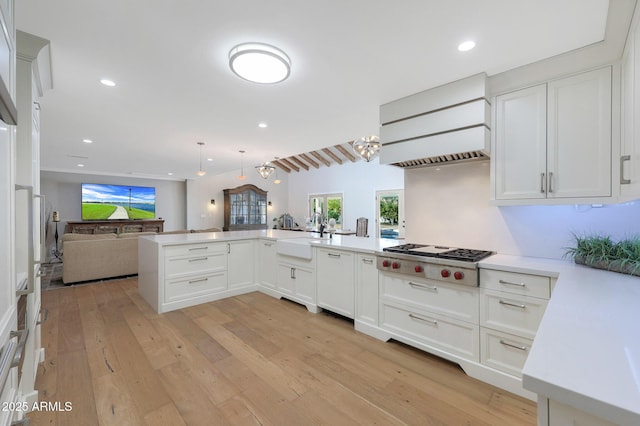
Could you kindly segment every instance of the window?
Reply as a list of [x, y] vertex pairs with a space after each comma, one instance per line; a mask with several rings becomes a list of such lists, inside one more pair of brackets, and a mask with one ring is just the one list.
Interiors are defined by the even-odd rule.
[[335, 219], [336, 223], [336, 229], [342, 229], [343, 207], [343, 198], [342, 194], [317, 194], [309, 196], [309, 217], [311, 220], [311, 226], [317, 229], [319, 214], [326, 220]]
[[376, 233], [379, 238], [404, 238], [405, 223], [404, 214], [404, 190], [388, 190], [384, 191], [376, 191], [376, 207], [378, 220]]

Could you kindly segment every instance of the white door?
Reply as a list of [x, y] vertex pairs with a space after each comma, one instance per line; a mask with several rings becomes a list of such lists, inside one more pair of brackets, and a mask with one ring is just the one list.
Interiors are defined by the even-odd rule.
[[404, 190], [400, 189], [398, 190], [388, 190], [376, 191], [376, 237], [381, 238], [405, 238], [404, 197]]

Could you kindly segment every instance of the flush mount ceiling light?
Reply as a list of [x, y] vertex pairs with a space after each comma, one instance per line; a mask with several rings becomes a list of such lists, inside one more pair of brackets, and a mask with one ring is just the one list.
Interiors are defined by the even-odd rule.
[[265, 162], [260, 165], [255, 167], [257, 171], [263, 179], [267, 179], [275, 170], [275, 167], [270, 164], [269, 162]]
[[199, 169], [197, 173], [196, 174], [201, 177], [205, 175], [207, 171], [203, 171], [202, 168], [202, 147], [204, 144], [204, 142], [197, 142], [198, 146], [199, 144], [200, 153], [199, 160], [200, 158], [199, 165]]
[[378, 155], [380, 148], [380, 142], [378, 137], [374, 135], [366, 137], [363, 137], [357, 140], [353, 144], [353, 151], [359, 156], [367, 162], [371, 161]]
[[474, 48], [475, 46], [475, 42], [471, 40], [470, 40], [462, 42], [458, 46], [458, 50], [462, 52], [468, 51]]
[[286, 80], [290, 74], [291, 62], [288, 56], [281, 50], [273, 46], [262, 43], [253, 42], [240, 44], [231, 49], [229, 53], [229, 65], [231, 69], [235, 74], [244, 79], [252, 82], [266, 84], [276, 83]]

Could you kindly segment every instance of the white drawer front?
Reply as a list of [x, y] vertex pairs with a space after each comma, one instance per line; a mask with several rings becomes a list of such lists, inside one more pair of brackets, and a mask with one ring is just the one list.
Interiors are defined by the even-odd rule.
[[182, 256], [197, 256], [215, 253], [227, 253], [227, 243], [219, 243], [201, 243], [167, 246], [164, 249], [165, 257]]
[[390, 300], [417, 306], [418, 308], [477, 324], [479, 308], [479, 290], [475, 287], [447, 284], [429, 280], [408, 280], [382, 273], [382, 284], [381, 288], [382, 296], [385, 300]]
[[493, 330], [482, 328], [480, 329], [481, 341], [481, 363], [493, 368], [518, 377], [522, 376], [522, 369], [529, 353], [533, 341], [528, 339], [523, 338]]
[[478, 362], [479, 358], [479, 329], [477, 325], [445, 317], [441, 315], [433, 314], [385, 303], [382, 307], [381, 320], [381, 327], [390, 333], [399, 335], [442, 350], [455, 355]]
[[490, 289], [546, 299], [550, 299], [550, 278], [541, 276], [493, 270], [485, 269], [480, 269], [480, 287]]
[[214, 293], [225, 290], [227, 286], [227, 278], [226, 271], [220, 271], [205, 276], [197, 277], [192, 277], [179, 280], [171, 280], [166, 282], [165, 287], [165, 302], [172, 302]]
[[202, 273], [209, 271], [213, 271], [226, 270], [226, 253], [214, 253], [212, 254], [202, 254], [201, 256], [177, 257], [167, 258], [165, 262], [165, 277], [169, 278]]
[[547, 300], [524, 296], [489, 290], [481, 289], [480, 318], [480, 325], [486, 327], [532, 339], [534, 338], [547, 305]]

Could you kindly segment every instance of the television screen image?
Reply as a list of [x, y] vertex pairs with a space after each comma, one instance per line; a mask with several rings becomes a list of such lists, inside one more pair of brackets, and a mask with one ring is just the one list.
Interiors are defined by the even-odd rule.
[[82, 184], [82, 220], [108, 220], [131, 219], [151, 219], [155, 218], [155, 187], [149, 187], [132, 186], [99, 184]]

